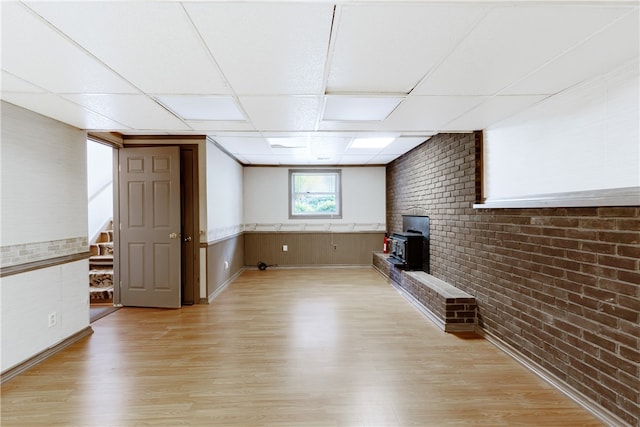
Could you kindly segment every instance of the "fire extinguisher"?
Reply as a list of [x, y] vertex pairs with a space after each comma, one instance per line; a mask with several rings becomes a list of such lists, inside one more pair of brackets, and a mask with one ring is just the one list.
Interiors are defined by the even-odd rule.
[[389, 234], [385, 233], [383, 247], [383, 253], [387, 254], [388, 252], [388, 235]]

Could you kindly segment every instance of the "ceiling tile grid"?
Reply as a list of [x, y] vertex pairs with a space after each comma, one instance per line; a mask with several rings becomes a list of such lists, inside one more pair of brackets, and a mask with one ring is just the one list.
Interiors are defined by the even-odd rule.
[[[478, 1], [473, 2], [348, 0], [338, 2], [252, 1], [51, 1], [2, 1], [1, 99], [83, 129], [135, 135], [152, 134], [206, 134], [244, 164], [361, 165], [388, 163], [440, 131], [468, 132], [488, 127], [599, 76], [639, 60], [639, 7], [637, 2], [600, 0], [544, 2]], [[356, 149], [355, 138], [379, 136], [396, 138], [387, 147]], [[272, 137], [291, 138], [290, 142], [268, 143]]]

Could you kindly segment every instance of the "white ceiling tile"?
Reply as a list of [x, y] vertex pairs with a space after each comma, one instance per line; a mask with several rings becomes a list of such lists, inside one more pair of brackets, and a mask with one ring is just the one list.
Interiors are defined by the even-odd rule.
[[391, 162], [400, 156], [400, 154], [380, 154], [373, 157], [369, 160], [369, 164], [381, 164], [385, 165]]
[[510, 84], [520, 79], [624, 14], [630, 9], [623, 8], [611, 8], [588, 6], [556, 6], [543, 5], [519, 5], [499, 6], [489, 12], [483, 20], [443, 63], [416, 88], [414, 94], [453, 95], [493, 95]]
[[[208, 135], [243, 163], [273, 165], [385, 164], [441, 131], [471, 131], [503, 119], [502, 124], [523, 119], [516, 112], [526, 109], [553, 122], [558, 110], [547, 112], [538, 95], [577, 90], [592, 80], [617, 78], [610, 71], [623, 68], [636, 77], [635, 85], [621, 85], [599, 97], [617, 97], [623, 115], [637, 112], [638, 51], [638, 4], [614, 2], [426, 1], [265, 2], [223, 1], [100, 1], [2, 2], [2, 99], [80, 128], [101, 131], [120, 131], [127, 135]], [[180, 120], [177, 106], [162, 106], [157, 99], [170, 95], [215, 97], [224, 95], [236, 100], [245, 120]], [[349, 95], [404, 99], [379, 116], [379, 120], [340, 121], [322, 120], [326, 99]], [[355, 136], [402, 135], [386, 148], [365, 153], [347, 148]], [[265, 141], [270, 137], [300, 137], [309, 143], [304, 150], [274, 149]], [[360, 115], [366, 106], [352, 105], [334, 118], [371, 118]], [[575, 103], [568, 102], [561, 107], [570, 115]], [[409, 95], [404, 94], [421, 81]]]
[[91, 110], [136, 129], [159, 130], [189, 130], [189, 127], [154, 101], [143, 95], [96, 95], [87, 94], [83, 95], [67, 95], [64, 97]]
[[18, 2], [2, 2], [2, 69], [24, 80], [54, 93], [136, 93], [135, 89], [124, 80], [101, 63], [54, 30], [49, 25]]
[[[639, 15], [636, 9], [607, 28], [520, 81], [508, 87], [500, 94], [555, 94], [578, 83], [604, 73], [625, 63], [632, 59], [637, 58], [640, 52]], [[624, 44], [619, 42], [625, 40]]]
[[335, 158], [343, 154], [348, 147], [352, 139], [353, 138], [319, 137], [310, 138], [310, 149], [309, 149], [311, 157], [324, 157], [328, 156]]
[[382, 149], [381, 154], [386, 155], [399, 155], [405, 153], [410, 150], [421, 144], [430, 138], [431, 135], [427, 136], [403, 136], [398, 138], [391, 144], [383, 150]]
[[466, 6], [407, 3], [383, 4], [366, 5], [358, 4], [339, 6], [337, 16], [337, 28], [327, 86], [327, 93], [342, 92], [361, 92], [382, 93], [386, 92], [407, 93], [424, 77], [427, 72], [444, 58], [466, 33], [471, 26], [486, 11], [486, 6]]
[[212, 96], [190, 95], [161, 95], [154, 97], [166, 107], [184, 120], [235, 121], [244, 121], [245, 117], [233, 98], [229, 96]]
[[277, 131], [281, 130], [298, 131], [313, 131], [316, 125], [316, 121], [321, 108], [322, 96], [240, 96], [240, 102], [256, 129], [263, 131]]
[[334, 5], [327, 3], [233, 3], [193, 2], [184, 5], [225, 75], [238, 94], [321, 94], [323, 90], [323, 79]]
[[243, 121], [210, 121], [202, 120], [198, 121], [194, 120], [186, 120], [184, 121], [191, 129], [208, 133], [218, 133], [222, 131], [231, 133], [238, 132], [254, 131], [255, 130], [250, 123]]
[[213, 139], [228, 151], [233, 154], [254, 155], [268, 155], [272, 154], [271, 149], [265, 139], [260, 137], [220, 136], [213, 137]]
[[393, 111], [405, 97], [367, 96], [333, 95], [326, 95], [322, 119], [325, 121], [383, 121]]
[[91, 1], [87, 2], [31, 2], [27, 4], [98, 58], [106, 63], [144, 92], [164, 93], [229, 94], [230, 90], [210, 55], [203, 44], [185, 12], [178, 2], [150, 2], [128, 1], [120, 2]]
[[486, 98], [478, 96], [409, 96], [391, 115], [385, 122], [387, 126], [405, 130], [438, 130], [445, 124], [456, 118], [466, 111], [481, 103]]
[[351, 121], [347, 122], [343, 121], [327, 121], [321, 120], [318, 125], [319, 131], [326, 132], [362, 132], [373, 133], [381, 131], [394, 131], [398, 130], [387, 125], [386, 121]]
[[93, 130], [131, 130], [126, 125], [119, 123], [85, 108], [75, 103], [54, 94], [44, 93], [33, 93], [3, 92], [2, 97], [3, 100], [51, 118], [71, 125], [80, 129]]
[[340, 158], [339, 163], [345, 165], [358, 165], [369, 164], [375, 156], [374, 154], [360, 155], [349, 154], [345, 154]]
[[243, 157], [247, 160], [248, 164], [259, 165], [279, 165], [281, 160], [279, 156], [275, 155], [261, 155], [247, 154], [243, 154]]
[[28, 82], [5, 71], [2, 71], [1, 82], [1, 88], [2, 92], [11, 92], [34, 93], [44, 93], [44, 90]]
[[451, 131], [462, 131], [479, 130], [484, 129], [530, 106], [547, 98], [547, 95], [524, 95], [522, 96], [498, 96], [490, 98], [472, 110], [467, 112], [461, 116], [442, 126], [441, 129]]

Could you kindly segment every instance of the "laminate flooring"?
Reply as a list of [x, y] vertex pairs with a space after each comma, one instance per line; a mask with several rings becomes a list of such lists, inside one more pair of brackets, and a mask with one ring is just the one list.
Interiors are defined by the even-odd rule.
[[372, 268], [315, 269], [275, 269], [245, 271], [209, 305], [195, 305], [172, 310], [135, 308], [124, 308], [91, 324], [96, 332], [1, 386], [2, 426], [294, 426], [602, 426], [595, 417], [482, 338], [474, 334], [458, 335], [444, 333], [408, 302]]

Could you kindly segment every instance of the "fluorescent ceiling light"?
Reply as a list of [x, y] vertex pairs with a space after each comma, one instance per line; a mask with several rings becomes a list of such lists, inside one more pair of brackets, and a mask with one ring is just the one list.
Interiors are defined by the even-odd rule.
[[327, 95], [325, 98], [325, 106], [322, 120], [329, 121], [384, 121], [398, 105], [403, 101], [404, 97], [362, 96], [340, 95]]
[[185, 120], [230, 121], [244, 121], [245, 117], [232, 97], [224, 96], [177, 95], [156, 96], [157, 100], [170, 110]]
[[373, 137], [369, 138], [356, 138], [351, 145], [350, 148], [363, 149], [371, 149], [375, 148], [379, 149], [383, 148], [387, 146], [397, 138], [395, 137]]

